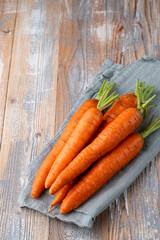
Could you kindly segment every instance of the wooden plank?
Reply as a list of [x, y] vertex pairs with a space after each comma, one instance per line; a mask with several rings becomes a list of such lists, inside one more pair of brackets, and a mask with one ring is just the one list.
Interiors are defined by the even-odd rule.
[[[75, 102], [85, 88], [92, 80], [106, 56], [105, 50], [106, 34], [105, 26], [106, 22], [105, 2], [103, 0], [99, 1], [75, 1], [67, 0], [62, 4], [61, 11], [62, 19], [60, 33], [59, 62], [58, 77], [56, 112], [56, 131], [57, 131], [64, 119]], [[98, 226], [93, 228], [92, 231], [88, 229], [82, 229], [74, 225], [61, 222], [57, 220], [50, 219], [50, 234], [49, 239], [59, 239], [92, 239], [93, 235], [99, 237], [97, 234]], [[98, 232], [100, 234], [100, 228]]]
[[9, 73], [11, 58], [12, 60], [12, 49], [14, 34], [16, 18], [17, 6], [17, 0], [13, 0], [15, 1], [0, 1], [0, 93], [1, 91], [0, 98], [0, 146], [1, 148], [1, 143], [3, 131], [4, 118], [5, 114], [6, 99], [8, 86]]
[[[58, 85], [57, 110], [57, 114], [56, 131], [57, 131], [65, 117], [75, 102], [82, 92], [92, 80], [99, 68], [105, 60], [105, 43], [106, 39], [105, 28], [105, 10], [103, 10], [105, 6], [104, 1], [97, 1], [91, 4], [91, 0], [84, 3], [84, 1], [78, 1], [66, 0], [62, 5], [62, 18], [60, 34], [60, 39], [58, 79]], [[104, 32], [101, 36], [100, 32], [102, 28]], [[97, 27], [94, 27], [95, 23]]]
[[0, 201], [1, 223], [0, 232], [1, 230], [1, 239], [48, 239], [49, 231], [48, 217], [34, 211], [26, 209], [19, 209], [17, 200], [20, 192], [28, 182], [24, 173], [24, 169], [54, 134], [54, 126], [57, 77], [58, 55], [58, 47], [59, 25], [60, 18], [59, 14], [60, 10], [60, 2], [50, 0], [44, 1], [19, 1], [13, 49], [13, 55], [11, 65], [7, 99], [1, 152], [0, 169], [0, 178], [1, 182], [0, 187], [1, 197]]

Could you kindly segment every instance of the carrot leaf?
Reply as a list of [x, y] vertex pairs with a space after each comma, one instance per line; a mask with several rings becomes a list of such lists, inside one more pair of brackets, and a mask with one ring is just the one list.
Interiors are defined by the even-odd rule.
[[144, 116], [145, 118], [150, 108], [155, 106], [155, 104], [149, 105], [150, 102], [151, 104], [151, 102], [156, 96], [156, 94], [151, 97], [150, 96], [154, 89], [155, 88], [149, 85], [145, 88], [145, 82], [139, 82], [139, 79], [137, 79], [136, 87], [135, 92], [134, 92], [137, 98], [137, 107], [143, 115], [144, 112]]
[[103, 110], [112, 104], [118, 99], [119, 95], [120, 94], [116, 94], [115, 96], [116, 91], [115, 91], [111, 94], [108, 96], [109, 92], [114, 88], [116, 84], [112, 82], [106, 87], [106, 88], [103, 92], [101, 97], [98, 103], [97, 108], [101, 111]]
[[100, 99], [107, 85], [108, 82], [109, 81], [105, 79], [103, 82], [97, 95], [96, 98], [98, 101]]
[[150, 96], [154, 89], [154, 86], [150, 88], [144, 95], [144, 100], [145, 100]]
[[106, 88], [103, 92], [101, 97], [98, 103], [97, 108], [101, 111], [108, 107], [118, 99], [119, 95], [120, 94], [116, 94], [115, 96], [116, 91], [115, 91], [111, 94], [108, 96], [109, 92], [114, 88], [116, 84], [112, 82], [106, 87]]
[[145, 138], [155, 131], [160, 128], [160, 121], [159, 117], [156, 117], [153, 121], [153, 116], [150, 121], [150, 125], [149, 123], [146, 128], [141, 132], [142, 137]]

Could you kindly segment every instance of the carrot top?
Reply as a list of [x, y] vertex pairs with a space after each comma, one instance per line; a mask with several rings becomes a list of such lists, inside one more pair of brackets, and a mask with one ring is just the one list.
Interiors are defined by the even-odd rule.
[[158, 116], [154, 119], [156, 120], [153, 120], [154, 116], [153, 116], [150, 121], [146, 128], [141, 132], [142, 137], [145, 138], [155, 131], [160, 128], [160, 120]]
[[139, 79], [137, 79], [136, 87], [135, 91], [131, 90], [131, 91], [137, 98], [137, 110], [138, 108], [143, 115], [144, 112], [144, 116], [145, 118], [147, 114], [149, 109], [152, 107], [156, 106], [156, 104], [149, 105], [149, 104], [156, 96], [156, 94], [154, 94], [151, 98], [150, 96], [154, 89], [154, 85], [152, 88], [151, 85], [148, 85], [145, 89], [145, 82], [139, 82]]
[[[108, 98], [108, 96], [109, 92], [114, 88], [116, 84], [112, 82], [105, 88], [103, 88], [103, 91], [97, 105], [97, 108], [101, 111], [103, 110], [114, 103], [118, 98], [119, 96], [119, 94], [116, 94], [115, 96], [116, 91], [115, 91], [111, 94], [110, 94]], [[107, 84], [107, 82], [105, 79], [104, 82], [105, 80]]]
[[100, 99], [107, 85], [108, 81], [109, 80], [105, 79], [104, 80], [101, 86], [95, 99], [97, 100], [101, 100]]

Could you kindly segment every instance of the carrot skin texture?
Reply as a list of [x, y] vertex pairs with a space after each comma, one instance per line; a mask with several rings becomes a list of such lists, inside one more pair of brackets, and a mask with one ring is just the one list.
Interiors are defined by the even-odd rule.
[[[31, 195], [34, 198], [38, 197], [40, 194], [44, 189], [45, 188], [44, 183], [53, 163], [64, 146], [67, 141], [74, 130], [78, 122], [81, 118], [84, 113], [90, 108], [92, 107], [96, 107], [98, 102], [96, 99], [90, 99], [83, 103], [82, 105], [69, 121], [68, 124], [65, 129], [57, 143], [49, 154], [44, 161], [39, 169], [33, 184]], [[115, 102], [105, 114], [103, 117], [103, 120], [97, 132], [94, 136], [94, 138], [112, 121], [124, 110], [129, 107], [136, 107], [137, 103], [137, 99], [135, 95], [131, 94], [126, 94], [122, 96], [121, 96], [119, 100]]]
[[77, 179], [74, 180], [70, 183], [69, 183], [62, 188], [57, 192], [55, 197], [51, 205], [54, 206], [62, 202], [64, 198], [65, 198], [69, 191], [77, 181]]
[[101, 124], [95, 135], [98, 136], [99, 133], [103, 131], [106, 126], [110, 123], [121, 113], [125, 110], [129, 108], [136, 108], [137, 106], [137, 97], [135, 95], [131, 94], [126, 94], [124, 95], [123, 95], [110, 107], [108, 111], [104, 114], [102, 123]]
[[104, 130], [107, 125], [111, 123], [115, 118], [125, 110], [129, 108], [136, 108], [137, 106], [137, 97], [135, 95], [131, 94], [126, 94], [124, 95], [123, 95], [110, 107], [108, 111], [104, 114], [102, 123], [101, 124], [97, 131], [89, 143], [91, 143], [99, 134], [100, 133]]
[[94, 99], [90, 99], [86, 101], [85, 101], [77, 111], [71, 118], [68, 123], [65, 129], [60, 138], [56, 144], [48, 155], [43, 162], [37, 173], [33, 183], [31, 194], [31, 195], [33, 198], [37, 198], [45, 188], [45, 181], [48, 174], [51, 168], [53, 163], [61, 151], [71, 135], [76, 127], [79, 121], [87, 110], [91, 108], [97, 107], [98, 100]]
[[93, 165], [89, 171], [78, 181], [69, 192], [63, 201], [61, 205], [61, 209], [60, 213], [65, 214], [73, 210], [78, 207], [83, 203], [91, 196], [103, 185], [114, 175], [122, 168], [128, 164], [140, 151], [143, 146], [144, 142], [143, 138], [142, 138], [141, 134], [137, 133], [134, 133], [129, 136], [112, 151], [103, 157]]
[[[73, 116], [70, 120], [64, 132], [63, 132], [61, 137], [57, 143], [49, 154], [44, 161], [38, 172], [33, 184], [31, 195], [34, 198], [38, 197], [40, 194], [44, 189], [45, 188], [44, 183], [53, 163], [64, 146], [66, 142], [67, 142], [77, 123], [84, 113], [86, 111], [90, 108], [92, 107], [96, 107], [98, 102], [96, 99], [90, 99], [85, 102]], [[119, 113], [129, 107], [136, 107], [137, 103], [137, 99], [135, 95], [131, 94], [126, 94], [122, 96], [121, 96], [119, 100], [115, 102], [109, 110], [104, 115], [102, 123], [94, 137], [95, 138], [109, 123], [115, 119]]]
[[52, 206], [54, 206], [62, 202], [62, 201], [65, 197], [69, 191], [72, 187], [70, 184], [65, 185], [62, 189], [61, 189], [57, 192], [55, 198], [52, 203]]
[[76, 127], [73, 133], [70, 137], [68, 141], [58, 156], [55, 162], [54, 162], [48, 175], [45, 182], [45, 186], [46, 188], [50, 187], [57, 177], [67, 166], [77, 155], [86, 145], [96, 132], [101, 123], [103, 119], [103, 115], [101, 111], [99, 109], [95, 108], [90, 108], [82, 117]]
[[61, 188], [65, 185], [70, 182], [89, 168], [93, 163], [112, 150], [122, 141], [134, 131], [141, 123], [143, 119], [143, 117], [139, 110], [136, 108], [129, 108], [124, 111], [113, 121], [96, 137], [93, 141], [78, 154], [75, 158], [59, 175], [55, 181], [50, 188], [49, 191], [50, 195], [55, 193]]

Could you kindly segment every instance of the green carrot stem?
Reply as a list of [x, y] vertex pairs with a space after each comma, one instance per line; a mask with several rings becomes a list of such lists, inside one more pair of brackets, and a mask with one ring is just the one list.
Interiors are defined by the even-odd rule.
[[117, 84], [112, 82], [106, 87], [110, 90], [113, 89], [116, 85]]
[[116, 91], [113, 92], [113, 93], [108, 96], [109, 92], [114, 88], [115, 84], [116, 83], [111, 82], [106, 88], [103, 92], [101, 97], [98, 103], [97, 108], [101, 111], [108, 107], [109, 106], [115, 101], [118, 99], [119, 95], [120, 94], [115, 95]]
[[157, 104], [152, 104], [151, 106], [150, 104], [147, 108], [149, 109], [153, 107], [157, 106]]
[[157, 95], [153, 95], [153, 96], [149, 98], [150, 94], [153, 92], [154, 88], [155, 87], [151, 87], [150, 85], [145, 88], [144, 89], [145, 85], [145, 82], [139, 82], [139, 79], [137, 79], [136, 87], [135, 92], [135, 94], [137, 98], [137, 107], [143, 115], [144, 112], [146, 117], [146, 114], [147, 116], [148, 111], [151, 107], [155, 106], [155, 104], [153, 105], [149, 105], [149, 104], [156, 96]]
[[105, 79], [103, 82], [97, 95], [96, 98], [98, 101], [100, 99], [105, 89], [108, 82], [109, 81]]
[[108, 97], [104, 102], [104, 103], [99, 106], [97, 104], [97, 108], [102, 111], [103, 110], [108, 107], [112, 104], [118, 99], [119, 95], [118, 93], [117, 95], [110, 97], [112, 98]]
[[[146, 108], [149, 103], [156, 97], [156, 94], [154, 95], [150, 98], [143, 104], [142, 105], [143, 108]], [[153, 106], [153, 105], [152, 104], [152, 106]]]
[[142, 92], [141, 96], [142, 100], [143, 103], [144, 101], [144, 94], [143, 94], [145, 88], [145, 82], [140, 82], [141, 94]]
[[160, 117], [156, 117], [154, 121], [153, 118], [150, 122], [150, 123], [147, 127], [147, 129], [151, 129], [157, 121], [159, 118]]
[[137, 79], [136, 85], [135, 94], [136, 96], [140, 95], [137, 93], [139, 93], [138, 89], [139, 85], [139, 79]]
[[138, 93], [138, 108], [142, 107], [141, 106], [142, 100], [142, 90], [141, 92], [142, 88], [141, 90], [139, 86], [137, 91]]
[[140, 87], [142, 88], [142, 92], [144, 90], [145, 86], [145, 82], [140, 82]]
[[145, 100], [150, 96], [154, 89], [154, 87], [152, 87], [148, 92], [144, 94], [144, 100]]
[[146, 94], [148, 92], [151, 87], [151, 85], [148, 85], [144, 90], [144, 94]]
[[152, 116], [145, 128], [148, 128], [149, 126], [152, 122], [155, 116], [153, 114]]
[[155, 120], [151, 121], [151, 122], [141, 133], [142, 137], [145, 138], [155, 131], [160, 128], [160, 121], [159, 117], [156, 117]]

